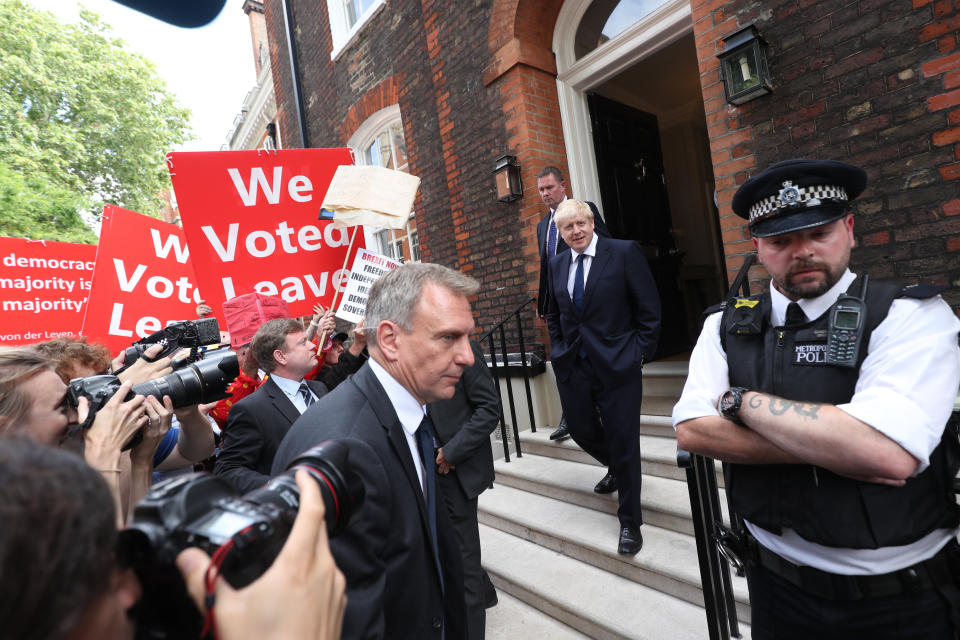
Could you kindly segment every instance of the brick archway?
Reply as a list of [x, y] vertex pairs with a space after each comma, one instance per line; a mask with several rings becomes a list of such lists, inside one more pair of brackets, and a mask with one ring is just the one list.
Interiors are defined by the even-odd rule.
[[398, 104], [398, 90], [401, 84], [401, 79], [399, 75], [394, 75], [384, 79], [369, 91], [359, 100], [351, 106], [339, 129], [341, 143], [345, 144], [355, 130], [373, 114], [387, 107]]
[[[490, 61], [485, 70], [483, 79], [485, 86], [498, 86], [508, 132], [509, 152], [518, 157], [521, 167], [523, 190], [519, 221], [524, 239], [524, 258], [528, 288], [531, 295], [536, 295], [538, 286], [539, 260], [535, 226], [543, 214], [543, 207], [536, 188], [536, 176], [543, 167], [551, 165], [560, 167], [566, 175], [567, 165], [556, 83], [557, 70], [552, 47], [553, 29], [564, 0], [494, 0], [489, 27], [489, 43]], [[539, 341], [548, 343], [544, 330]]]

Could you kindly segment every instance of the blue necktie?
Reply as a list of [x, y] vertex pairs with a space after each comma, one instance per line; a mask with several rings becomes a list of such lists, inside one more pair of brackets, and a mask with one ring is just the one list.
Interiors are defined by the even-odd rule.
[[[417, 442], [424, 473], [424, 496], [428, 514], [428, 519], [432, 538], [431, 543], [439, 571], [440, 565], [438, 549], [437, 528], [436, 478], [435, 443], [432, 423], [429, 416], [425, 415], [416, 432]], [[441, 570], [441, 588], [443, 588], [443, 578]]]
[[576, 257], [577, 263], [572, 298], [577, 310], [582, 312], [583, 308], [584, 288], [584, 254], [581, 254]]
[[553, 257], [556, 253], [557, 241], [557, 228], [553, 218], [553, 214], [551, 213], [548, 229], [547, 248], [547, 255], [548, 259]]
[[315, 402], [315, 398], [305, 381], [303, 381], [299, 388], [299, 392], [303, 398], [307, 409]]

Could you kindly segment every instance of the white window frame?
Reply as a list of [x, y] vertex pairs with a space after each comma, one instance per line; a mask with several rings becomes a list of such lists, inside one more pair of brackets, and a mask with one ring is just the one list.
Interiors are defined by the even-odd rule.
[[348, 26], [348, 17], [343, 0], [327, 0], [328, 13], [331, 29], [332, 44], [331, 60], [336, 61], [339, 56], [358, 36], [364, 25], [382, 10], [385, 6], [385, 0], [376, 0], [357, 20], [352, 26]]
[[[347, 146], [351, 148], [354, 157], [357, 164], [367, 164], [366, 152], [369, 147], [379, 135], [396, 123], [400, 123], [402, 131], [402, 119], [400, 110], [398, 105], [392, 105], [382, 109], [368, 117], [357, 129], [347, 142]], [[378, 235], [384, 229], [376, 227], [369, 227], [365, 225], [364, 230], [366, 247], [372, 250], [381, 251]], [[406, 241], [411, 250], [411, 261], [419, 262], [419, 255], [415, 260], [406, 231], [396, 230], [397, 242]], [[410, 218], [414, 219], [414, 213], [411, 213]], [[399, 260], [403, 261], [402, 253]], [[417, 253], [419, 254], [419, 241]]]

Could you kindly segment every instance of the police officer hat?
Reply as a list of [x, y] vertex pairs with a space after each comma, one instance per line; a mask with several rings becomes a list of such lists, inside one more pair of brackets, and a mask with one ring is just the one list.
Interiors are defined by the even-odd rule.
[[748, 180], [737, 190], [732, 202], [733, 211], [739, 216], [748, 220], [751, 234], [755, 237], [768, 237], [822, 225], [842, 218], [848, 211], [849, 203], [865, 189], [867, 179], [865, 171], [855, 166], [837, 161], [805, 159], [794, 159], [776, 163]]

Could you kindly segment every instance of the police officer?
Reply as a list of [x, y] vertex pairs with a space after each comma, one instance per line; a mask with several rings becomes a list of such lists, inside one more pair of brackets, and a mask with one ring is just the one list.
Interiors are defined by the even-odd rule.
[[742, 185], [733, 199], [733, 211], [747, 220], [760, 261], [772, 277], [769, 293], [730, 301], [708, 317], [690, 360], [688, 381], [672, 415], [680, 448], [727, 461], [726, 487], [735, 510], [745, 519], [753, 638], [954, 638], [960, 594], [956, 582], [958, 511], [951, 488], [956, 469], [956, 437], [947, 425], [960, 382], [959, 321], [934, 286], [902, 286], [855, 275], [847, 268], [854, 239], [849, 203], [867, 186], [864, 170], [841, 162], [798, 159], [775, 164]]

